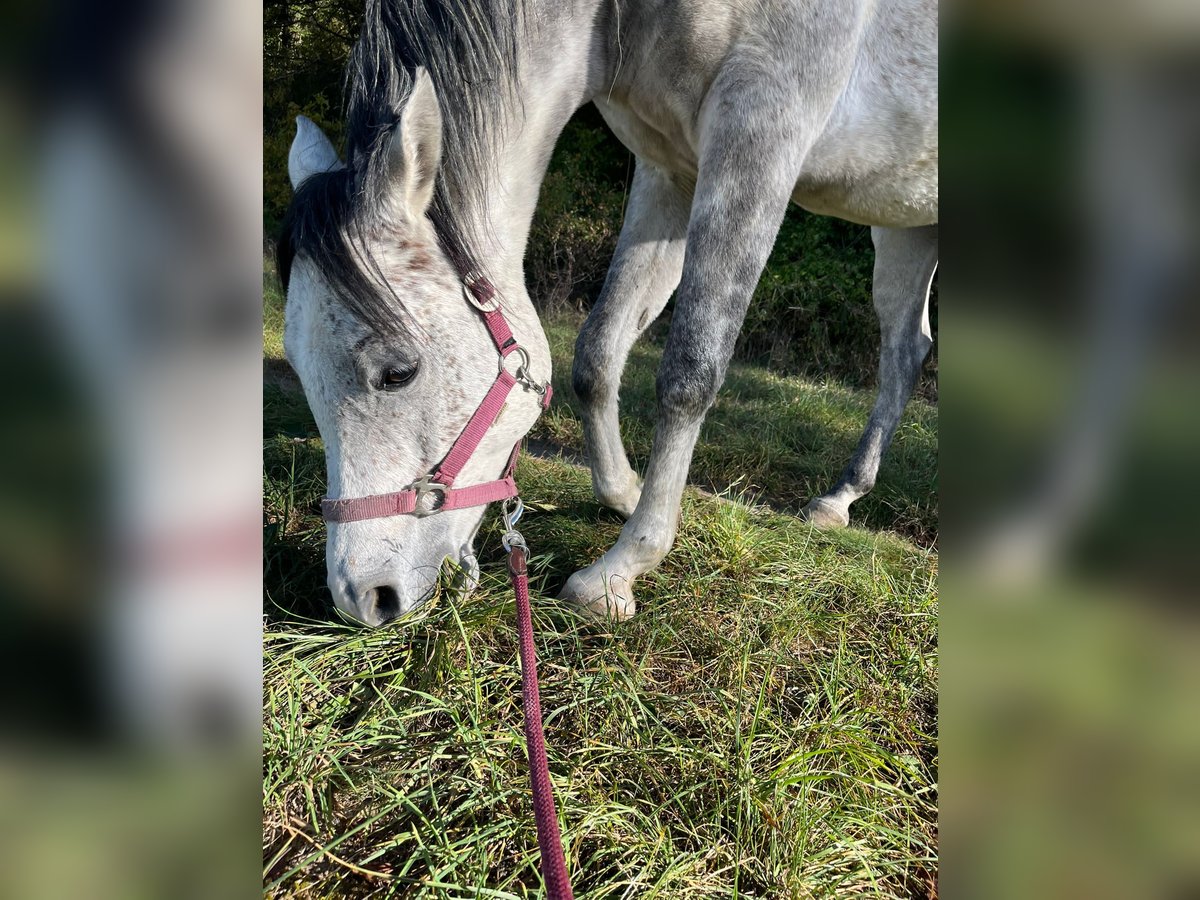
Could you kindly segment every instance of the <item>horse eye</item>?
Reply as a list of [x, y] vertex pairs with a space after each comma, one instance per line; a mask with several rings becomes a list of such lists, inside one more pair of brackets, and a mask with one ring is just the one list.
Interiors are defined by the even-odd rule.
[[385, 370], [381, 378], [380, 387], [385, 390], [393, 390], [402, 387], [412, 381], [417, 372], [417, 368], [415, 364], [411, 367], [407, 368], [391, 367]]

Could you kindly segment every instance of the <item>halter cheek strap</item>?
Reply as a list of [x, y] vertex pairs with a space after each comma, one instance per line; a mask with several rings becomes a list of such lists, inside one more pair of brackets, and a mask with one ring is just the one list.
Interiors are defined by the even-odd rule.
[[[517, 342], [500, 309], [495, 288], [485, 277], [464, 280], [463, 293], [468, 303], [479, 312], [499, 355], [499, 371], [496, 379], [443, 460], [434, 470], [401, 491], [355, 498], [324, 498], [321, 503], [324, 520], [341, 523], [402, 515], [421, 517], [440, 512], [483, 505], [516, 497], [518, 490], [513, 477], [520, 445], [518, 440], [500, 479], [457, 489], [453, 484], [499, 415], [513, 387], [519, 383], [541, 395], [543, 411], [549, 406], [552, 393], [551, 385], [534, 383], [528, 372], [529, 355]], [[519, 358], [519, 364], [513, 373], [504, 364], [514, 352]]]

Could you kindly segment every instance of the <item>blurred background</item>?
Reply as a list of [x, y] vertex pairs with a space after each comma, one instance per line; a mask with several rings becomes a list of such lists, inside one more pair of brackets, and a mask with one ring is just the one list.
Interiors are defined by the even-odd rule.
[[229, 896], [258, 886], [261, 689], [261, 542], [258, 362], [260, 327], [261, 18], [256, 10], [231, 2], [65, 2], [4, 8], [0, 92], [0, 531], [0, 895], [11, 897]]
[[1188, 897], [1200, 894], [1200, 798], [1198, 794], [1200, 635], [1196, 588], [1200, 370], [1196, 301], [1200, 229], [1200, 6], [1174, 2], [1081, 4], [1056, 0], [1047, 4], [961, 3], [943, 8], [942, 133], [947, 147], [941, 318], [942, 362], [948, 374], [939, 451], [948, 566], [943, 570], [941, 704], [943, 885], [949, 897]]
[[[269, 0], [260, 11], [232, 2], [144, 2], [9, 7], [0, 42], [0, 677], [0, 896], [122, 897], [192, 893], [224, 897], [260, 890], [258, 721], [261, 714], [261, 296], [270, 240], [288, 196], [284, 160], [299, 110], [340, 137], [340, 69], [357, 28], [358, 3]], [[943, 130], [948, 148], [944, 268], [937, 291], [950, 302], [920, 391], [947, 409], [940, 459], [950, 526], [941, 722], [947, 752], [942, 831], [951, 896], [1186, 897], [1200, 895], [1200, 737], [1195, 505], [1200, 451], [1197, 268], [1200, 221], [1200, 7], [1188, 2], [957, 2], [943, 6]], [[762, 282], [738, 354], [782, 370], [869, 386], [877, 347], [869, 296], [870, 246], [864, 229], [792, 211]], [[621, 217], [630, 159], [586, 109], [568, 127], [545, 185], [526, 266], [532, 292], [550, 314], [580, 315], [602, 280]], [[937, 388], [943, 359], [951, 372], [947, 398]]]

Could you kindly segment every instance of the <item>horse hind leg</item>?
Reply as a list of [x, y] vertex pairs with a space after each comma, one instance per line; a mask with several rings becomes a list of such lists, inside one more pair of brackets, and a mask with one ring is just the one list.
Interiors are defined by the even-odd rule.
[[639, 160], [635, 170], [626, 216], [605, 284], [577, 339], [572, 373], [574, 389], [582, 404], [585, 449], [592, 476], [594, 494], [600, 503], [627, 517], [633, 513], [641, 494], [641, 483], [627, 459], [619, 431], [618, 395], [621, 378], [631, 347], [647, 326], [657, 318], [678, 283], [682, 270], [691, 198], [662, 171]]
[[873, 300], [882, 329], [877, 399], [854, 455], [832, 490], [810, 502], [803, 511], [804, 517], [818, 526], [847, 526], [850, 505], [873, 489], [884, 452], [890, 444], [933, 342], [928, 317], [928, 296], [937, 261], [938, 246], [937, 225], [909, 229], [872, 228], [876, 255], [873, 277]]

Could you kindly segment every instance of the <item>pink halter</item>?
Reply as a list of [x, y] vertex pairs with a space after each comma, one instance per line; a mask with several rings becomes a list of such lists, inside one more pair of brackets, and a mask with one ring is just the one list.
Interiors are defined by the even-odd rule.
[[[442, 462], [431, 472], [400, 492], [349, 499], [322, 499], [322, 513], [327, 521], [348, 522], [400, 515], [426, 516], [438, 512], [481, 505], [518, 496], [513, 475], [521, 442], [517, 442], [500, 479], [459, 489], [451, 486], [498, 416], [510, 391], [518, 382], [542, 396], [542, 409], [548, 408], [552, 393], [551, 385], [534, 383], [528, 373], [529, 355], [517, 343], [500, 310], [496, 290], [486, 277], [464, 278], [463, 296], [480, 314], [500, 356], [497, 378]], [[527, 753], [531, 770], [531, 787], [541, 866], [549, 900], [573, 900], [563, 849], [545, 748], [530, 605], [527, 566], [527, 545], [515, 526], [523, 508], [518, 500], [515, 510], [505, 503], [503, 545], [509, 556], [508, 564], [516, 598]], [[504, 367], [506, 359], [515, 352], [521, 360], [513, 374]]]
[[[444, 459], [435, 469], [401, 491], [348, 499], [323, 498], [321, 506], [324, 520], [341, 523], [402, 515], [425, 516], [439, 512], [483, 505], [515, 497], [519, 493], [513, 477], [520, 444], [515, 446], [500, 479], [462, 488], [453, 488], [455, 480], [497, 418], [512, 388], [518, 383], [542, 396], [542, 410], [548, 407], [553, 392], [550, 384], [536, 384], [528, 373], [529, 355], [516, 341], [500, 309], [496, 288], [484, 277], [466, 277], [463, 283], [464, 298], [480, 313], [499, 355], [500, 366], [497, 378]], [[509, 373], [504, 364], [512, 353], [518, 354], [520, 361], [515, 372]]]

